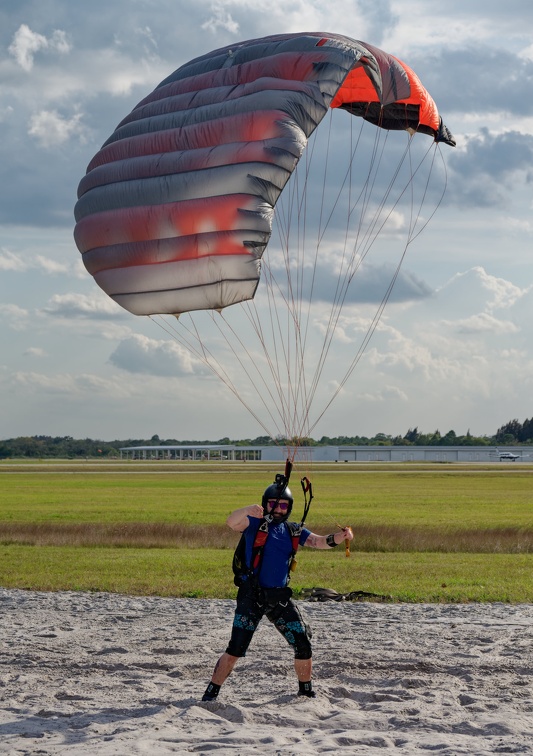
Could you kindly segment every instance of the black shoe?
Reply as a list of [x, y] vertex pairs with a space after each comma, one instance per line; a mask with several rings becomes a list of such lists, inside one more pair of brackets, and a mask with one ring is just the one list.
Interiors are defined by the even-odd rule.
[[315, 698], [317, 693], [313, 690], [309, 690], [307, 691], [298, 691], [298, 696], [302, 696], [311, 698]]
[[217, 697], [221, 686], [211, 682], [206, 689], [201, 700], [202, 702], [211, 701], [215, 700]]

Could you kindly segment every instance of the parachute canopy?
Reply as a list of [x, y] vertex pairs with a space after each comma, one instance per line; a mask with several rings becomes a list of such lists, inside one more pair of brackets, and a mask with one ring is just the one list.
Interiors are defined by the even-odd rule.
[[100, 287], [120, 305], [136, 315], [175, 314], [197, 310], [217, 310], [253, 298], [260, 278], [262, 256], [271, 234], [274, 206], [304, 150], [307, 140], [330, 108], [341, 108], [382, 128], [427, 133], [438, 142], [456, 144], [439, 115], [435, 103], [412, 70], [396, 58], [368, 44], [341, 35], [316, 32], [272, 36], [240, 43], [206, 54], [180, 67], [134, 108], [91, 161], [78, 189], [75, 238], [85, 265]]

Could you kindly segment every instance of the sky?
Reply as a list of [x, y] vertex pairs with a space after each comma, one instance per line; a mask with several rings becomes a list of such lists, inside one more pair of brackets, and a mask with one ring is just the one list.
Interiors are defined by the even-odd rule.
[[[444, 180], [446, 193], [424, 231], [409, 244], [396, 288], [363, 355], [337, 397], [313, 429], [312, 436], [403, 434], [409, 429], [490, 435], [513, 417], [521, 421], [533, 415], [533, 268], [532, 261], [533, 109], [533, 5], [527, 0], [451, 0], [447, 3], [346, 0], [341, 3], [311, 0], [274, 0], [262, 6], [253, 0], [118, 0], [114, 2], [71, 0], [3, 0], [0, 6], [0, 438], [43, 435], [109, 440], [153, 437], [183, 440], [254, 438], [264, 433], [254, 416], [236, 401], [230, 391], [152, 320], [131, 315], [106, 297], [85, 269], [73, 239], [75, 194], [88, 163], [124, 116], [162, 80], [186, 61], [216, 48], [268, 34], [308, 31], [336, 32], [371, 43], [406, 61], [420, 75], [458, 145], [438, 147], [436, 196]], [[357, 295], [351, 300], [330, 348], [333, 366], [354, 352], [355, 334], [379, 298], [372, 288], [388, 267], [381, 258], [368, 259]], [[409, 223], [407, 210], [399, 205], [394, 217], [399, 231]], [[324, 389], [335, 382], [335, 375], [325, 376]], [[313, 326], [320, 328], [319, 308]]]

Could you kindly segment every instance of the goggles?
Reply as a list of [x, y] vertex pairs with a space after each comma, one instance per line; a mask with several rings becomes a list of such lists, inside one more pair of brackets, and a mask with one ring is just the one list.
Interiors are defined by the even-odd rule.
[[283, 512], [287, 512], [289, 508], [289, 502], [286, 500], [268, 499], [266, 503], [267, 509], [268, 512], [272, 512], [274, 509], [279, 508]]

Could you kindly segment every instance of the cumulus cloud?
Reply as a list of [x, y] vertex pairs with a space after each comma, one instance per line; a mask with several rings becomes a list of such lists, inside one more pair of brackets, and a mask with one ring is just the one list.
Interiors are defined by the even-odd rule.
[[507, 334], [516, 333], [520, 330], [518, 326], [511, 321], [502, 321], [486, 312], [477, 314], [465, 319], [460, 319], [454, 322], [448, 321], [443, 321], [443, 325], [452, 325], [458, 332], [467, 334], [482, 333], [484, 332], [494, 334]]
[[232, 33], [238, 33], [239, 29], [239, 24], [232, 17], [225, 6], [227, 4], [220, 2], [216, 2], [212, 4], [212, 16], [200, 26], [203, 30], [207, 30], [214, 33], [221, 29], [225, 30]]
[[376, 367], [398, 370], [403, 375], [415, 372], [421, 372], [425, 379], [429, 380], [432, 369], [436, 366], [437, 360], [436, 355], [426, 346], [404, 334], [397, 328], [388, 327], [387, 340], [380, 341], [380, 346], [371, 348], [367, 353], [366, 358], [370, 364]]
[[473, 268], [479, 276], [482, 286], [490, 293], [491, 297], [486, 304], [488, 309], [508, 308], [514, 306], [533, 287], [522, 288], [505, 279], [491, 275], [485, 271], [482, 267], [478, 266]]
[[116, 319], [127, 315], [126, 311], [109, 298], [97, 292], [91, 295], [75, 294], [55, 295], [51, 297], [47, 304], [42, 310], [46, 315], [61, 318]]
[[[298, 295], [305, 301], [331, 303], [343, 297], [345, 305], [362, 304], [378, 304], [382, 302], [394, 281], [390, 302], [408, 302], [426, 298], [432, 295], [432, 288], [413, 273], [402, 269], [397, 273], [396, 267], [391, 264], [374, 264], [368, 261], [361, 264], [356, 271], [336, 271], [333, 257], [327, 258], [325, 266], [323, 257], [315, 269], [307, 268], [302, 283], [296, 281], [301, 278], [302, 271], [293, 272], [291, 286], [294, 293], [298, 288]], [[282, 269], [270, 269], [276, 283], [274, 290], [286, 291], [287, 283], [287, 273]]]
[[463, 140], [463, 146], [449, 156], [449, 164], [459, 179], [456, 183], [456, 191], [448, 197], [448, 201], [468, 207], [490, 207], [509, 204], [511, 194], [518, 190], [519, 183], [524, 182], [530, 183], [533, 179], [533, 172], [531, 168], [533, 160], [533, 135], [512, 130], [496, 133], [482, 127], [478, 133], [466, 135]]
[[69, 394], [73, 392], [75, 388], [76, 380], [74, 376], [67, 374], [54, 374], [52, 375], [33, 372], [16, 371], [12, 377], [13, 383], [22, 388], [40, 391], [45, 393], [60, 394]]
[[139, 373], [157, 376], [170, 377], [181, 375], [190, 375], [202, 364], [197, 360], [184, 348], [176, 342], [160, 340], [154, 340], [139, 334], [135, 334], [120, 343], [110, 357], [110, 361], [114, 366], [131, 373]]
[[[457, 28], [454, 24], [454, 34], [450, 36], [448, 23], [444, 23], [438, 32], [412, 34], [415, 44], [406, 40], [407, 45], [415, 48], [409, 56], [409, 62], [415, 70], [422, 70], [424, 84], [432, 93], [438, 92], [439, 111], [447, 113], [447, 119], [453, 115], [461, 118], [466, 114], [475, 115], [479, 123], [486, 123], [501, 115], [502, 120], [509, 121], [509, 116], [531, 115], [533, 109], [531, 99], [525, 95], [525, 85], [531, 78], [533, 71], [533, 62], [523, 55], [518, 44], [506, 50], [503, 45], [510, 42], [515, 35], [510, 35], [506, 38], [499, 34], [499, 25], [492, 20], [484, 28], [480, 27], [481, 17], [485, 11], [478, 11], [475, 36], [463, 23], [463, 30], [467, 33], [462, 37], [456, 36]], [[465, 82], [464, 86], [456, 87], [458, 81]], [[429, 41], [420, 45], [419, 40], [425, 39]], [[447, 19], [451, 11], [447, 7], [446, 12]]]
[[19, 66], [26, 71], [31, 71], [33, 67], [35, 54], [41, 51], [50, 51], [65, 54], [70, 51], [71, 46], [67, 39], [66, 33], [61, 30], [54, 30], [52, 34], [49, 38], [39, 33], [32, 31], [26, 24], [22, 24], [15, 33], [11, 44], [8, 49], [9, 53], [13, 56]]
[[40, 254], [25, 256], [11, 252], [8, 248], [0, 248], [0, 270], [20, 273], [24, 273], [31, 270], [37, 270], [49, 275], [71, 274], [78, 278], [78, 261], [71, 264], [62, 263]]
[[358, 395], [358, 399], [365, 402], [381, 403], [389, 401], [394, 401], [407, 402], [409, 399], [408, 395], [401, 389], [396, 386], [386, 385], [382, 388], [379, 388], [374, 392], [363, 393]]
[[51, 275], [64, 274], [68, 273], [71, 269], [72, 266], [53, 260], [42, 255], [36, 255], [33, 262], [34, 262], [33, 267]]
[[460, 314], [465, 302], [469, 308], [479, 311], [484, 310], [490, 312], [500, 309], [508, 309], [514, 306], [526, 295], [532, 290], [532, 286], [521, 288], [510, 281], [490, 274], [481, 266], [475, 266], [467, 271], [454, 275], [437, 293], [439, 298], [448, 300], [452, 294], [456, 312]]
[[0, 312], [4, 315], [13, 315], [19, 317], [25, 317], [28, 315], [28, 311], [22, 308], [15, 304], [0, 304]]
[[[341, 345], [351, 345], [355, 342], [357, 343], [361, 341], [363, 335], [367, 333], [372, 324], [372, 318], [364, 315], [349, 315], [343, 314], [339, 318], [335, 325], [334, 336], [335, 341]], [[331, 327], [329, 312], [324, 312], [321, 318], [313, 317], [313, 326], [314, 330], [324, 336], [330, 331]]]
[[2, 248], [0, 251], [0, 270], [5, 271], [23, 272], [28, 269], [27, 263], [21, 256], [17, 255], [9, 250]]
[[47, 111], [43, 110], [32, 115], [30, 119], [28, 133], [38, 141], [45, 148], [56, 147], [66, 142], [73, 136], [78, 136], [82, 143], [85, 139], [86, 130], [82, 122], [82, 114], [78, 113], [69, 118], [61, 116], [56, 110]]
[[12, 330], [19, 331], [23, 329], [27, 326], [29, 317], [29, 311], [15, 304], [0, 304], [0, 319], [12, 329]]
[[10, 384], [17, 387], [17, 390], [25, 389], [28, 393], [39, 394], [59, 395], [66, 397], [78, 396], [87, 394], [92, 396], [99, 395], [105, 398], [127, 398], [133, 393], [127, 383], [118, 378], [108, 379], [92, 374], [86, 374], [74, 375], [70, 373], [61, 373], [47, 374], [35, 372], [15, 371], [10, 378]]
[[436, 407], [447, 397], [459, 405], [468, 401], [481, 405], [490, 397], [512, 388], [513, 375], [521, 375], [524, 381], [529, 381], [529, 345], [531, 338], [531, 291], [516, 286], [505, 280], [488, 274], [483, 268], [478, 267], [454, 277], [429, 300], [423, 300], [402, 311], [397, 307], [388, 308], [364, 357], [364, 365], [373, 371], [378, 393], [382, 383], [399, 387], [411, 399], [421, 403], [424, 396], [434, 404], [433, 414], [438, 414]]
[[[354, 287], [350, 291], [348, 302], [381, 302], [394, 279], [396, 268], [390, 265], [377, 265], [365, 264], [356, 278]], [[422, 280], [413, 273], [401, 269], [394, 282], [394, 286], [389, 301], [393, 302], [404, 302], [428, 298], [432, 293], [432, 289]]]
[[38, 51], [48, 46], [48, 41], [45, 36], [31, 31], [31, 30], [26, 24], [22, 24], [17, 31], [11, 44], [8, 49], [9, 53], [14, 57], [18, 64], [25, 70], [30, 71], [33, 66], [34, 54]]
[[533, 220], [526, 218], [520, 218], [509, 216], [505, 220], [506, 224], [510, 231], [514, 231], [530, 235], [533, 233]]

